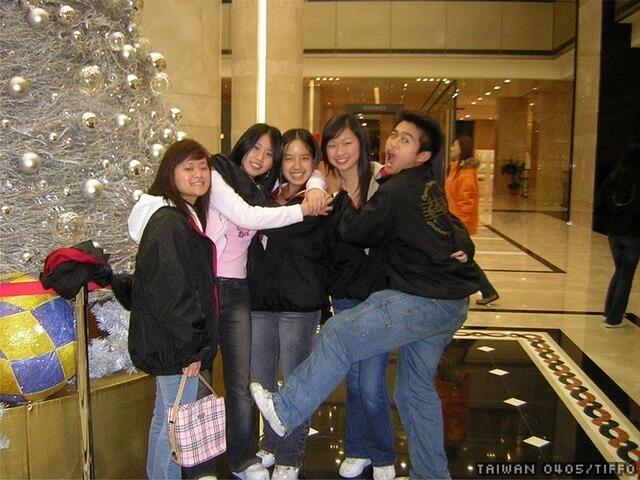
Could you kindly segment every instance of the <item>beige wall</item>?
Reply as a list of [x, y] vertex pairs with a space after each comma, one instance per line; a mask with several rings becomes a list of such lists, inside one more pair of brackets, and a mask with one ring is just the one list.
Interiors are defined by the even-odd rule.
[[555, 0], [554, 5], [553, 38], [553, 49], [557, 48], [571, 39], [575, 36], [576, 26], [576, 0]]
[[482, 150], [495, 150], [496, 146], [496, 122], [493, 120], [476, 120], [474, 123], [474, 148]]
[[528, 136], [527, 133], [527, 121], [528, 105], [527, 100], [523, 98], [506, 97], [498, 99], [497, 106], [498, 119], [497, 123], [496, 146], [495, 176], [494, 191], [498, 194], [504, 194], [511, 177], [507, 175], [501, 175], [500, 170], [502, 166], [508, 159], [512, 159], [518, 162], [524, 162], [527, 149]]
[[145, 3], [139, 19], [144, 34], [151, 41], [151, 50], [162, 53], [167, 61], [167, 72], [171, 81], [171, 86], [166, 98], [167, 105], [176, 106], [182, 110], [184, 116], [178, 127], [187, 132], [188, 136], [199, 141], [213, 152], [219, 151], [220, 145], [220, 6], [218, 1], [202, 0], [154, 0]]
[[578, 49], [577, 56], [573, 148], [571, 194], [571, 222], [590, 228], [592, 223], [591, 214], [593, 207], [594, 180], [597, 134], [597, 124], [600, 81], [600, 64], [602, 3], [598, 0], [583, 0], [579, 2], [578, 21]]

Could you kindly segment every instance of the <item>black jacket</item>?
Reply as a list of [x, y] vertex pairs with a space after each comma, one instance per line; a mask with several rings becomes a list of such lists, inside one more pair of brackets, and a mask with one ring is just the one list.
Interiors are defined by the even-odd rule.
[[378, 190], [359, 211], [350, 207], [343, 215], [339, 227], [340, 234], [346, 241], [379, 248], [388, 282], [388, 288], [426, 297], [440, 299], [457, 299], [466, 297], [480, 289], [473, 262], [462, 263], [449, 257], [455, 251], [464, 249], [471, 261], [474, 253], [474, 247], [464, 226], [457, 218], [448, 212], [447, 203], [443, 190], [434, 180], [430, 169], [426, 166], [418, 166], [382, 179]]
[[[285, 227], [263, 231], [252, 240], [248, 255], [247, 274], [252, 310], [277, 312], [282, 311], [308, 312], [322, 309], [328, 305], [328, 299], [325, 293], [325, 281], [328, 256], [326, 241], [327, 218], [321, 216], [315, 217], [306, 216], [304, 221]], [[288, 205], [301, 203], [303, 197], [297, 196], [289, 201]], [[262, 245], [266, 239], [266, 248]]]
[[616, 189], [616, 182], [615, 177], [618, 172], [615, 171], [607, 177], [602, 186], [597, 197], [597, 208], [603, 220], [605, 230], [608, 235], [614, 235], [640, 237], [640, 183], [636, 183], [629, 179], [625, 183], [625, 188], [620, 187]]
[[327, 239], [330, 256], [326, 279], [326, 289], [328, 294], [335, 298], [345, 298], [363, 300], [376, 291], [387, 288], [388, 281], [383, 267], [381, 252], [376, 248], [370, 248], [368, 255], [363, 247], [344, 241], [338, 231], [338, 227], [343, 214], [350, 208], [350, 199], [347, 192], [343, 191], [337, 194], [332, 203], [333, 211], [328, 220]]
[[136, 367], [152, 375], [170, 375], [182, 373], [182, 368], [200, 359], [204, 365], [212, 362], [217, 348], [217, 310], [214, 286], [214, 252], [212, 242], [192, 226], [184, 214], [175, 208], [167, 206], [156, 210], [146, 224], [140, 242], [133, 279], [129, 290], [123, 285], [114, 282], [114, 291], [122, 302], [127, 303], [126, 292], [130, 292], [131, 311], [128, 342], [131, 359]]

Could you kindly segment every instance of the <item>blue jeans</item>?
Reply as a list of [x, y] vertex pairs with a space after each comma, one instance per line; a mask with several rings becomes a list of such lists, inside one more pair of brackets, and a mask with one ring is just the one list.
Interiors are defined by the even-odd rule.
[[[396, 458], [393, 431], [390, 414], [390, 405], [386, 387], [386, 374], [390, 354], [387, 352], [351, 365], [346, 377], [347, 395], [346, 418], [344, 448], [346, 457], [355, 458], [369, 458], [374, 466], [394, 465]], [[350, 299], [333, 299], [333, 310], [336, 315], [359, 304], [360, 300]]]
[[[253, 311], [252, 316], [252, 346], [251, 369], [253, 378], [270, 390], [277, 390], [278, 366], [281, 363], [285, 384], [288, 380], [288, 375], [308, 356], [311, 351], [320, 317], [321, 311], [307, 312], [279, 312]], [[275, 434], [268, 424], [265, 424], [264, 436], [259, 447], [274, 454], [277, 465], [301, 467], [311, 419], [308, 418], [284, 439]]]
[[223, 363], [223, 377], [225, 387], [227, 458], [231, 472], [240, 472], [261, 460], [256, 456], [257, 446], [257, 434], [254, 427], [253, 400], [249, 391], [251, 347], [251, 317], [249, 292], [246, 279], [218, 278], [217, 282], [220, 290], [221, 306], [219, 322], [219, 340]]
[[636, 268], [640, 257], [640, 238], [636, 237], [621, 235], [609, 235], [608, 239], [615, 266], [615, 270], [610, 282], [605, 302], [605, 310], [604, 315], [607, 319], [607, 323], [612, 324], [617, 324], [622, 322], [624, 314], [626, 310]]
[[[181, 467], [172, 460], [167, 427], [167, 409], [172, 408], [176, 398], [182, 375], [156, 376], [156, 396], [154, 410], [149, 432], [146, 472], [149, 479], [181, 479]], [[180, 404], [185, 404], [196, 400], [198, 384], [198, 377], [188, 379]]]
[[344, 377], [353, 363], [400, 348], [394, 396], [408, 440], [412, 478], [450, 478], [443, 442], [443, 424], [440, 400], [435, 388], [434, 379], [441, 354], [455, 332], [465, 321], [469, 303], [468, 298], [453, 300], [434, 299], [416, 296], [393, 290], [383, 290], [373, 294], [361, 304], [330, 319], [322, 330], [309, 357], [290, 374], [286, 385], [278, 392], [273, 394], [275, 409], [288, 431], [303, 423], [318, 407]]

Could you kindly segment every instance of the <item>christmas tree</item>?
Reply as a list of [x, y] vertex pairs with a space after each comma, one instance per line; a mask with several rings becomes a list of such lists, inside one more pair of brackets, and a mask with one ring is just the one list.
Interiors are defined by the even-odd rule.
[[133, 204], [154, 178], [154, 169], [168, 144], [187, 135], [175, 128], [182, 114], [179, 109], [164, 107], [163, 96], [170, 87], [162, 54], [154, 52], [135, 20], [136, 13], [142, 6], [142, 0], [3, 0], [0, 4], [0, 214], [0, 274], [15, 271], [39, 271], [47, 254], [62, 245], [72, 245], [90, 237], [112, 254], [111, 262], [116, 270], [132, 270], [135, 245], [128, 239], [127, 218]]

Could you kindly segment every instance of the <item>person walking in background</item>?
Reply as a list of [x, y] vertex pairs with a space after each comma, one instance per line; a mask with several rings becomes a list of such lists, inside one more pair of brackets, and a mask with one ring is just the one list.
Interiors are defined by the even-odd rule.
[[[261, 230], [259, 238], [254, 238], [250, 247], [247, 278], [251, 295], [252, 325], [251, 371], [253, 379], [275, 390], [282, 371], [285, 384], [289, 373], [309, 355], [323, 309], [329, 305], [324, 286], [324, 279], [328, 255], [325, 243], [327, 217], [306, 217], [303, 222], [271, 230]], [[283, 151], [281, 169], [281, 184], [272, 194], [279, 205], [298, 205], [305, 199], [306, 185], [318, 162], [317, 147], [311, 133], [303, 129], [291, 129], [282, 135]], [[285, 439], [277, 436], [266, 423], [258, 454], [263, 459], [272, 456], [275, 466], [271, 480], [296, 480], [303, 462], [304, 452], [310, 424], [309, 418]]]
[[123, 305], [131, 307], [128, 342], [132, 362], [137, 368], [156, 377], [156, 398], [149, 434], [146, 472], [149, 479], [181, 479], [181, 467], [172, 460], [167, 427], [167, 410], [173, 407], [183, 373], [189, 377], [181, 402], [188, 403], [196, 399], [198, 383], [197, 375], [202, 367], [212, 363], [217, 349], [217, 309], [214, 278], [215, 246], [204, 234], [211, 182], [209, 153], [195, 140], [182, 140], [171, 145], [164, 155], [148, 194], [142, 195], [129, 216], [129, 231], [131, 238], [139, 244], [133, 277], [126, 277], [127, 287], [114, 282], [114, 292]]
[[626, 325], [623, 319], [627, 306], [635, 272], [640, 256], [640, 144], [636, 144], [627, 151], [610, 175], [605, 180], [598, 196], [598, 205], [605, 223], [606, 231], [615, 269], [609, 285], [605, 301], [604, 314], [605, 318], [604, 326], [608, 328], [618, 328]]
[[[459, 218], [465, 225], [470, 235], [474, 235], [478, 232], [479, 210], [479, 192], [477, 170], [480, 162], [473, 155], [474, 151], [473, 140], [470, 136], [460, 135], [453, 140], [450, 150], [450, 162], [448, 166], [445, 187], [447, 201], [450, 212]], [[485, 305], [495, 301], [500, 297], [498, 293], [482, 270], [478, 266], [478, 274], [481, 287], [480, 290], [482, 297], [475, 302], [480, 305]]]
[[[393, 430], [390, 415], [390, 405], [386, 385], [386, 375], [390, 352], [384, 353], [353, 364], [346, 375], [347, 397], [344, 446], [345, 458], [338, 469], [341, 477], [352, 478], [359, 476], [368, 465], [373, 464], [373, 480], [390, 480], [396, 477], [394, 465], [396, 458]], [[329, 171], [327, 179], [330, 193], [339, 195], [334, 199], [334, 218], [351, 202], [356, 207], [363, 205], [378, 189], [376, 177], [383, 167], [378, 163], [369, 161], [369, 140], [364, 128], [355, 116], [343, 114], [335, 116], [328, 121], [323, 130], [321, 146], [323, 160]], [[347, 243], [340, 238], [335, 238], [335, 244], [331, 249], [333, 257], [327, 284], [335, 314], [354, 307], [367, 298], [371, 293], [385, 288], [384, 272], [374, 253], [365, 252], [363, 247]]]

